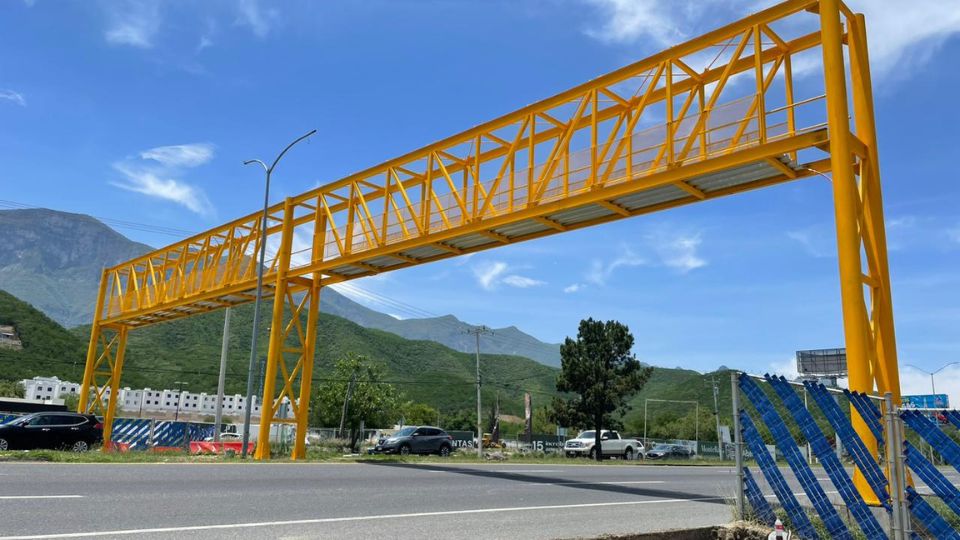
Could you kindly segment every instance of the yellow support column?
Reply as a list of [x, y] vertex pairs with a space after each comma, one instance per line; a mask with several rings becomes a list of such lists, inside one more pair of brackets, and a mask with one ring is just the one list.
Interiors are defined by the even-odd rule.
[[302, 364], [296, 423], [296, 431], [292, 459], [296, 460], [305, 459], [306, 439], [308, 426], [312, 380], [312, 373], [315, 360], [315, 347], [319, 314], [320, 298], [321, 293], [320, 274], [316, 273], [313, 277], [309, 300], [305, 341], [302, 345]]
[[93, 321], [91, 328], [90, 338], [78, 405], [78, 412], [84, 413], [91, 412], [93, 408], [89, 402], [90, 387], [94, 379], [94, 372], [98, 357], [98, 346], [100, 338], [101, 328], [99, 322], [102, 316], [102, 313], [107, 282], [107, 271], [103, 270], [101, 277]]
[[284, 213], [276, 276], [273, 300], [273, 308], [270, 331], [270, 339], [263, 388], [258, 436], [254, 458], [260, 460], [267, 460], [271, 458], [270, 439], [271, 426], [275, 413], [274, 401], [278, 364], [284, 361], [282, 348], [284, 340], [284, 310], [286, 303], [287, 281], [293, 232], [293, 210], [291, 199], [287, 198], [284, 203]]
[[104, 417], [103, 434], [104, 448], [108, 450], [112, 450], [112, 426], [116, 410], [125, 354], [125, 350], [128, 328], [122, 325], [118, 331], [117, 348], [115, 353], [113, 365], [111, 367], [110, 390], [110, 394], [108, 398], [108, 403]]
[[874, 272], [870, 274], [874, 282], [871, 289], [872, 305], [871, 319], [874, 326], [874, 344], [876, 351], [875, 377], [878, 393], [892, 392], [895, 405], [899, 405], [901, 401], [896, 344], [892, 307], [892, 297], [888, 263], [874, 111], [865, 22], [863, 14], [856, 14], [848, 31], [850, 54], [856, 136], [868, 150], [861, 176], [865, 226], [875, 248]]
[[[860, 205], [858, 186], [852, 163], [853, 157], [850, 146], [850, 133], [843, 49], [843, 30], [841, 25], [839, 0], [820, 0], [820, 12], [826, 98], [833, 185], [842, 308], [850, 391], [873, 393], [873, 377], [870, 360], [875, 356], [872, 342], [869, 338], [868, 317], [865, 304], [859, 223]], [[873, 455], [877, 455], [877, 441], [863, 420], [854, 412], [851, 417], [853, 427]], [[855, 485], [868, 504], [880, 504], [858, 469], [854, 478]]]

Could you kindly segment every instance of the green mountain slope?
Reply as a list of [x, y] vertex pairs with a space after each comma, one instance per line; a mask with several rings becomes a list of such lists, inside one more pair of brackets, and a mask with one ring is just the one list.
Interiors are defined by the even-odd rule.
[[[365, 328], [339, 317], [322, 314], [319, 321], [314, 379], [318, 380], [328, 376], [336, 359], [348, 354], [361, 354], [386, 367], [389, 380], [404, 392], [407, 398], [447, 410], [469, 408], [474, 401], [475, 360], [473, 355], [457, 352], [434, 342], [408, 340], [387, 332]], [[175, 387], [174, 381], [184, 381], [191, 391], [215, 392], [224, 316], [222, 312], [215, 312], [132, 331], [129, 335], [122, 386], [168, 388]], [[481, 364], [485, 383], [483, 391], [484, 399], [492, 399], [498, 390], [505, 407], [514, 412], [521, 410], [523, 391], [552, 395], [556, 370], [525, 358], [500, 355], [482, 355]], [[245, 393], [252, 322], [252, 305], [235, 307], [231, 319], [231, 338], [228, 357], [227, 392]], [[86, 339], [89, 327], [78, 327], [73, 332], [78, 339]], [[260, 340], [261, 357], [265, 352], [268, 338], [264, 327]]]
[[0, 348], [0, 379], [27, 379], [39, 375], [52, 375], [79, 382], [82, 377], [86, 348], [86, 340], [65, 329], [36, 308], [4, 291], [0, 291], [0, 324], [14, 326], [23, 346], [22, 350]]

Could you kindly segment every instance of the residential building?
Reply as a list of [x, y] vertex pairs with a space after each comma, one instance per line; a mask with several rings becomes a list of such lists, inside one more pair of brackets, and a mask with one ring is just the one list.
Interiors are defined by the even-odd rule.
[[[145, 412], [175, 412], [213, 415], [216, 411], [216, 394], [182, 392], [174, 390], [133, 389], [126, 387], [119, 391], [118, 407], [120, 411], [141, 415]], [[68, 395], [78, 395], [80, 391], [80, 384], [61, 380], [56, 377], [38, 377], [23, 380], [26, 399], [44, 401], [62, 399]], [[245, 413], [245, 397], [239, 394], [224, 396], [223, 407], [223, 415], [234, 416]], [[254, 396], [251, 416], [259, 417], [260, 410], [259, 399]], [[106, 388], [103, 395], [105, 402], [112, 389]]]

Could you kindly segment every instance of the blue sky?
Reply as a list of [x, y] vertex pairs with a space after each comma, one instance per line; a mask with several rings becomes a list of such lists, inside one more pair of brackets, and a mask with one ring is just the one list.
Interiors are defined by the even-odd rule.
[[[197, 232], [258, 208], [263, 174], [240, 164], [245, 158], [272, 158], [289, 140], [315, 127], [319, 134], [290, 153], [276, 172], [274, 201], [333, 180], [565, 89], [771, 3], [727, 0], [543, 0], [526, 2], [376, 1], [357, 3], [222, 1], [205, 2], [8, 0], [0, 4], [0, 183], [3, 200]], [[638, 357], [653, 364], [708, 370], [724, 364], [754, 371], [787, 370], [796, 349], [843, 345], [830, 187], [826, 179], [814, 179], [358, 281], [354, 285], [395, 301], [371, 306], [401, 316], [452, 313], [467, 321], [497, 326], [515, 325], [541, 339], [560, 342], [584, 316], [620, 319], [633, 329]], [[955, 171], [960, 120], [955, 95], [960, 82], [960, 0], [913, 0], [907, 12], [898, 0], [851, 1], [868, 15], [899, 348], [902, 362], [930, 370], [960, 358], [960, 192]], [[177, 240], [174, 236], [120, 228], [128, 237], [157, 246]], [[960, 369], [950, 368], [937, 376], [960, 403]], [[907, 392], [926, 391], [928, 378], [907, 368], [903, 380]]]

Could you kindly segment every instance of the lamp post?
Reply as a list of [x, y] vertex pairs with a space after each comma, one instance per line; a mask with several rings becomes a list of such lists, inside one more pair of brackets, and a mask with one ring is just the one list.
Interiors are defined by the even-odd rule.
[[950, 366], [960, 364], [960, 361], [954, 361], [956, 362], [951, 362], [944, 365], [932, 372], [926, 370], [917, 366], [909, 364], [905, 364], [904, 367], [909, 367], [916, 370], [920, 371], [930, 376], [931, 386], [931, 394], [935, 395], [936, 394], [934, 378], [935, 375]]
[[280, 153], [269, 167], [262, 161], [258, 159], [243, 161], [244, 166], [255, 163], [260, 164], [265, 172], [265, 180], [264, 203], [261, 221], [259, 253], [257, 263], [257, 283], [255, 297], [254, 313], [247, 386], [241, 455], [242, 459], [246, 459], [249, 440], [254, 378], [254, 368], [256, 360], [263, 280], [269, 203], [269, 195], [271, 174], [280, 160], [291, 147], [316, 133], [316, 128], [291, 142]]
[[185, 381], [173, 381], [178, 386], [178, 390], [177, 405], [175, 413], [175, 422], [178, 421], [179, 413], [182, 401], [183, 401], [183, 387], [189, 383]]

